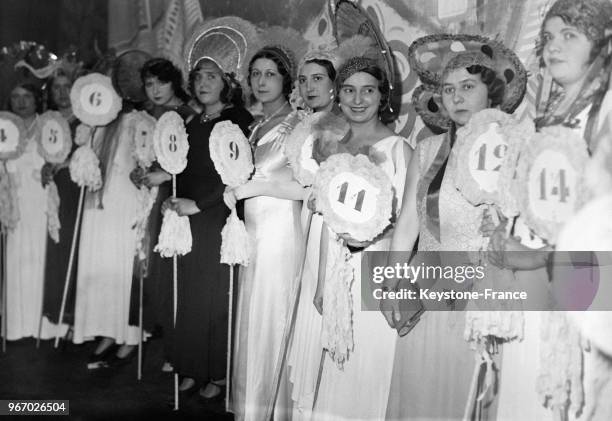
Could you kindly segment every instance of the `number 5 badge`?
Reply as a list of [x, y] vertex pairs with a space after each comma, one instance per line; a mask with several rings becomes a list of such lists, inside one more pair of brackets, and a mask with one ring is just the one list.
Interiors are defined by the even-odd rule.
[[48, 111], [40, 116], [40, 135], [37, 139], [39, 143], [39, 152], [46, 162], [56, 164], [63, 163], [70, 153], [72, 146], [72, 140], [69, 125], [65, 118], [58, 111]]
[[157, 159], [162, 168], [171, 174], [179, 174], [184, 170], [187, 164], [187, 155], [189, 148], [185, 127], [182, 119], [179, 114], [173, 111], [168, 111], [162, 115], [156, 124], [153, 136], [153, 145]]
[[122, 101], [114, 89], [110, 78], [98, 73], [93, 73], [88, 75], [78, 78], [71, 89], [70, 96], [74, 114], [82, 122], [91, 126], [103, 126], [108, 124], [116, 118], [122, 106]]
[[325, 221], [335, 233], [348, 234], [355, 240], [360, 242], [371, 241], [381, 233], [389, 225], [392, 214], [392, 205], [393, 195], [391, 182], [383, 170], [374, 164], [364, 155], [353, 156], [345, 153], [330, 156], [327, 160], [322, 163], [315, 177], [313, 188], [316, 200], [317, 210], [321, 212]]
[[565, 222], [577, 212], [586, 201], [587, 190], [583, 185], [583, 175], [585, 166], [588, 159], [588, 153], [585, 141], [571, 129], [559, 126], [544, 128], [533, 136], [531, 140], [526, 144], [517, 169], [518, 183], [523, 187], [519, 196], [519, 205], [521, 214], [525, 215], [527, 224], [531, 228], [539, 235], [552, 244], [556, 243], [557, 236]]
[[210, 154], [216, 170], [221, 177], [223, 183], [230, 187], [236, 187], [246, 182], [250, 177], [254, 169], [251, 149], [247, 139], [238, 125], [226, 120], [218, 123], [214, 126], [210, 136]]

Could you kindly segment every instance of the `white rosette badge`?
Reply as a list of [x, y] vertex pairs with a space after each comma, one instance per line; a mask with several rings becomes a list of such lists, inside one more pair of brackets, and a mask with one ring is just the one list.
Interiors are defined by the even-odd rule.
[[[72, 148], [72, 139], [69, 125], [66, 119], [57, 111], [46, 111], [40, 118], [40, 136], [37, 137], [39, 154], [44, 158], [47, 163], [54, 164], [63, 164], [66, 160]], [[47, 195], [47, 228], [50, 236], [54, 242], [59, 243], [59, 231], [61, 227], [58, 213], [60, 204], [60, 199], [55, 181], [51, 180], [45, 188]]]
[[12, 113], [2, 111], [0, 114], [0, 159], [1, 163], [0, 172], [0, 222], [3, 227], [9, 229], [13, 229], [16, 225], [19, 219], [19, 212], [17, 199], [16, 184], [14, 173], [11, 169], [10, 161], [21, 156], [25, 149], [26, 144], [25, 129], [22, 119]]
[[[248, 181], [254, 169], [251, 149], [247, 139], [238, 125], [228, 121], [221, 121], [214, 126], [210, 136], [210, 154], [216, 169], [224, 184], [232, 188], [238, 187]], [[221, 262], [230, 265], [239, 264], [243, 266], [248, 266], [252, 245], [244, 224], [238, 217], [234, 208], [231, 212], [222, 231]]]
[[[126, 123], [128, 126], [128, 132], [129, 140], [132, 145], [132, 154], [136, 161], [138, 167], [144, 170], [148, 169], [156, 159], [153, 143], [153, 135], [155, 128], [156, 120], [146, 112], [141, 111], [137, 112], [135, 111], [126, 116]], [[151, 210], [156, 200], [159, 188], [156, 186], [149, 188], [144, 185], [141, 185], [138, 192], [138, 196], [140, 208], [134, 224], [136, 232], [136, 252], [139, 259], [144, 260], [146, 257], [146, 246], [145, 241], [147, 224]]]
[[564, 225], [584, 204], [588, 198], [588, 190], [585, 185], [584, 175], [587, 162], [589, 158], [586, 142], [570, 128], [554, 126], [544, 128], [533, 136], [531, 140], [526, 144], [517, 169], [519, 186], [523, 186], [519, 193], [519, 208], [528, 226], [551, 244], [555, 244], [559, 233]]
[[[313, 183], [313, 193], [315, 197], [317, 210], [321, 213], [324, 220], [333, 232], [358, 242], [369, 242], [379, 236], [389, 225], [391, 220], [393, 193], [391, 181], [383, 170], [370, 161], [365, 155], [354, 156], [347, 153], [342, 153], [331, 156], [321, 164]], [[344, 241], [337, 241], [330, 248], [325, 280], [322, 331], [322, 344], [338, 367], [342, 367], [353, 348], [352, 307], [350, 288], [353, 278], [350, 262], [351, 256]]]
[[[176, 180], [175, 176], [183, 171], [187, 164], [187, 155], [189, 148], [185, 127], [182, 119], [179, 114], [172, 110], [163, 114], [156, 123], [153, 135], [153, 146], [158, 161], [162, 168], [172, 175], [173, 196], [176, 197]], [[164, 213], [160, 235], [154, 250], [164, 257], [172, 257], [189, 253], [192, 246], [192, 238], [188, 216], [179, 216], [173, 209], [166, 209]]]

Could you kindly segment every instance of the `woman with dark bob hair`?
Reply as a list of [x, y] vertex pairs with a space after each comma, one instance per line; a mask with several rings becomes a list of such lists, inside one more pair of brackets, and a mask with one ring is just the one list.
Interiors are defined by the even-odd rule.
[[[210, 156], [209, 144], [211, 133], [217, 122], [228, 121], [234, 123], [246, 134], [253, 118], [243, 105], [242, 90], [231, 69], [221, 67], [222, 59], [212, 60], [210, 52], [206, 57], [197, 61], [189, 73], [189, 85], [193, 95], [203, 108], [203, 112], [191, 120], [186, 126], [189, 145], [186, 168], [177, 178], [177, 198], [171, 198], [165, 203], [181, 216], [188, 216], [193, 240], [191, 252], [178, 258], [178, 297], [176, 323], [172, 336], [171, 361], [174, 369], [183, 377], [179, 389], [183, 395], [189, 395], [200, 389], [200, 395], [208, 399], [221, 396], [225, 384], [226, 358], [229, 279], [229, 266], [220, 263], [221, 231], [230, 213], [223, 200], [224, 185]], [[167, 278], [171, 280], [171, 263], [167, 267]]]

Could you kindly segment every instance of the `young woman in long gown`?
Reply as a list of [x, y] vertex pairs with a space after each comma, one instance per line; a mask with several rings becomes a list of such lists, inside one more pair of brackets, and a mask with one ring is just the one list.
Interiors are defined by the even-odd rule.
[[[58, 324], [60, 309], [76, 219], [79, 194], [79, 186], [71, 180], [68, 166], [70, 158], [77, 146], [74, 142], [72, 150], [65, 162], [61, 164], [45, 164], [42, 171], [43, 184], [51, 180], [56, 184], [60, 201], [58, 212], [60, 224], [59, 239], [57, 243], [48, 235], [47, 240], [45, 266], [43, 316]], [[70, 90], [72, 86], [72, 79], [65, 73], [59, 73], [49, 80], [49, 108], [60, 112], [64, 118], [68, 121], [72, 136], [74, 139], [76, 128], [80, 122], [73, 114], [70, 99]], [[68, 292], [63, 323], [70, 325], [74, 324], [74, 305], [77, 265], [73, 263], [73, 270], [70, 276], [70, 288]], [[78, 263], [78, 256], [75, 252], [74, 263]], [[77, 236], [76, 251], [78, 251], [78, 234]]]
[[[537, 128], [558, 125], [570, 127], [584, 139], [591, 153], [598, 147], [595, 143], [604, 122], [612, 113], [612, 98], [608, 90], [610, 74], [606, 64], [610, 58], [608, 30], [612, 17], [612, 6], [608, 1], [592, 0], [571, 1], [559, 0], [552, 5], [544, 18], [540, 33], [540, 46], [538, 51], [544, 74], [554, 83], [547, 102], [538, 107]], [[580, 361], [574, 360], [570, 367], [564, 368], [578, 377], [584, 376], [583, 385], [572, 384], [572, 396], [582, 395], [580, 388], [584, 387], [584, 402], [567, 399], [564, 388], [559, 388], [560, 394], [541, 387], [540, 377], [547, 372], [558, 371], [559, 367], [550, 367], [546, 360], [541, 358], [543, 347], [555, 349], [557, 355], [578, 344], [570, 344], [571, 335], [543, 340], [543, 332], [550, 331], [551, 323], [567, 323], [562, 312], [552, 313], [526, 311], [524, 341], [510, 344], [504, 348], [500, 386], [499, 419], [514, 417], [525, 419], [549, 419], [559, 416], [585, 420], [593, 407], [594, 388], [592, 382], [596, 375], [593, 359], [594, 352], [584, 351], [584, 375]], [[505, 253], [503, 264], [497, 259], [494, 263], [514, 270], [519, 287], [526, 290], [548, 284], [547, 259], [551, 246], [546, 245], [537, 234], [527, 227], [521, 216], [514, 221], [514, 235], [507, 238], [499, 231], [494, 234], [490, 244], [491, 251], [521, 251], [525, 253]], [[493, 225], [488, 217], [485, 222], [491, 232]], [[543, 85], [540, 89], [544, 94], [549, 87]]]
[[[284, 143], [299, 119], [298, 114], [292, 112], [288, 101], [295, 69], [293, 54], [283, 46], [266, 46], [256, 53], [249, 64], [248, 79], [255, 98], [262, 103], [265, 117], [254, 127], [250, 138], [254, 149], [255, 174], [249, 182], [225, 193], [225, 201], [231, 208], [237, 200], [244, 199], [245, 226], [252, 241], [253, 250], [249, 266], [241, 269], [239, 277], [239, 292], [235, 323], [236, 328], [233, 375], [233, 410], [237, 420], [260, 420], [264, 418], [275, 389], [274, 373], [278, 371], [280, 348], [291, 305], [290, 298], [295, 286], [302, 234], [300, 217], [303, 188], [295, 181], [284, 152]], [[286, 420], [291, 409], [286, 371], [284, 369], [274, 410], [275, 419]]]
[[[362, 294], [361, 265], [362, 251], [354, 249], [348, 264], [352, 267], [353, 277], [349, 291], [335, 291], [336, 294], [349, 294], [354, 307], [351, 315], [337, 315], [340, 319], [348, 317], [352, 325], [353, 348], [341, 369], [327, 355], [324, 359], [319, 388], [312, 417], [317, 420], [331, 420], [350, 419], [377, 420], [384, 419], [391, 380], [396, 333], [387, 327], [381, 314], [362, 308], [361, 298]], [[387, 76], [375, 60], [363, 57], [356, 57], [348, 60], [340, 70], [336, 83], [340, 108], [351, 127], [349, 143], [356, 149], [369, 150], [370, 155], [389, 177], [393, 186], [397, 209], [401, 206], [407, 163], [411, 161], [414, 145], [407, 139], [397, 135], [385, 125], [386, 121], [382, 121], [388, 111], [390, 90]], [[387, 251], [390, 245], [393, 230], [389, 230], [365, 247], [364, 251]], [[320, 279], [314, 300], [320, 311], [325, 306], [324, 285], [329, 279], [327, 274], [324, 279]], [[334, 255], [332, 239], [336, 235], [330, 232], [329, 255]], [[329, 274], [332, 258], [328, 257], [325, 270]]]
[[[308, 235], [306, 255], [296, 316], [287, 362], [289, 367], [289, 379], [292, 384], [291, 396], [294, 403], [293, 420], [310, 419], [320, 362], [321, 343], [320, 339], [321, 317], [312, 304], [312, 299], [315, 293], [318, 275], [320, 239], [323, 220], [319, 214], [313, 214], [310, 227], [306, 227], [310, 211], [304, 201], [302, 213], [302, 225], [304, 229], [304, 235]], [[331, 112], [337, 108], [335, 102], [335, 86], [338, 58], [333, 51], [314, 49], [303, 57], [298, 66], [298, 74], [297, 78], [299, 93], [305, 105], [315, 113], [322, 112]]]
[[[172, 372], [172, 366], [168, 360], [169, 356], [171, 331], [173, 327], [172, 280], [171, 275], [162, 273], [163, 262], [171, 262], [172, 258], [164, 258], [153, 250], [158, 240], [162, 222], [161, 204], [171, 195], [171, 175], [164, 171], [156, 161], [144, 174], [139, 167], [130, 176], [138, 186], [144, 185], [149, 188], [158, 187], [158, 193], [149, 214], [145, 236], [144, 245], [146, 255], [144, 260], [139, 260], [135, 263], [130, 312], [130, 325], [139, 326], [139, 278], [142, 270], [146, 274], [143, 283], [143, 330], [153, 332], [158, 325], [162, 330], [164, 343], [165, 361], [161, 371]], [[141, 79], [148, 102], [146, 109], [155, 119], [159, 119], [165, 112], [176, 111], [187, 124], [197, 113], [187, 104], [189, 97], [182, 87], [183, 79], [181, 71], [169, 60], [162, 58], [153, 58], [144, 63], [140, 73]]]
[[[9, 231], [7, 238], [7, 307], [6, 311], [7, 323], [7, 340], [14, 340], [38, 335], [38, 328], [42, 309], [44, 272], [47, 228], [47, 195], [41, 183], [41, 171], [45, 160], [40, 156], [36, 139], [40, 129], [38, 125], [38, 112], [42, 110], [42, 97], [39, 89], [32, 84], [22, 83], [11, 89], [8, 109], [23, 119], [26, 130], [26, 147], [24, 153], [18, 158], [7, 162], [7, 169], [17, 183], [17, 204], [19, 211], [19, 220], [15, 228]], [[47, 318], [43, 318], [41, 338], [48, 339], [56, 335], [56, 327]]]
[[[434, 92], [424, 108], [417, 100], [417, 109], [426, 122], [433, 124], [443, 122], [451, 129], [446, 133], [425, 139], [419, 143], [407, 176], [402, 211], [396, 227], [391, 250], [407, 252], [412, 250], [418, 238], [418, 251], [456, 251], [477, 252], [482, 246], [481, 224], [483, 211], [469, 202], [457, 188], [459, 167], [456, 139], [456, 129], [466, 124], [473, 114], [485, 109], [498, 107], [507, 112], [513, 111], [520, 102], [525, 88], [526, 75], [518, 59], [509, 61], [515, 64], [510, 69], [516, 84], [509, 90], [509, 81], [498, 70], [497, 60], [506, 60], [514, 54], [497, 43], [483, 41], [482, 51], [490, 51], [490, 56], [478, 50], [460, 53], [450, 58], [445, 66], [437, 70], [440, 78], [436, 91], [441, 97], [440, 103], [434, 103]], [[431, 311], [423, 314], [410, 332], [397, 341], [392, 385], [387, 414], [388, 419], [462, 419], [467, 407], [471, 406], [469, 391], [476, 365], [475, 353], [465, 339], [466, 313], [461, 311]], [[394, 327], [401, 317], [395, 311], [384, 311], [387, 321]], [[426, 37], [414, 43], [428, 44], [433, 39]], [[494, 414], [482, 412], [481, 416], [494, 418]], [[397, 285], [392, 282], [387, 286], [393, 290]]]
[[252, 121], [250, 113], [244, 108], [240, 86], [230, 73], [225, 72], [213, 61], [205, 58], [199, 61], [190, 73], [190, 86], [193, 94], [204, 108], [203, 113], [188, 123], [187, 130], [190, 147], [187, 158], [187, 167], [177, 178], [177, 199], [169, 199], [169, 204], [180, 216], [189, 216], [193, 242], [191, 252], [178, 258], [178, 277], [179, 281], [176, 325], [172, 335], [171, 360], [174, 368], [183, 378], [180, 390], [185, 391], [202, 386], [200, 393], [205, 399], [220, 395], [225, 382], [227, 346], [227, 329], [229, 281], [229, 265], [220, 263], [221, 231], [230, 212], [223, 200], [224, 186], [210, 156], [209, 143], [210, 134], [216, 124], [223, 121], [229, 121], [239, 126], [245, 134]]

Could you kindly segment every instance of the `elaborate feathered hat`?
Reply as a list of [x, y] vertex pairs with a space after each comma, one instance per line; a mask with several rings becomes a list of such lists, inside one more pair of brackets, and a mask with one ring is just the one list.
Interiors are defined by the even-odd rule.
[[246, 20], [233, 16], [229, 16], [208, 21], [197, 27], [186, 45], [184, 53], [185, 58], [186, 74], [190, 72], [200, 60], [207, 59], [212, 61], [225, 73], [233, 73], [240, 82], [250, 59], [260, 45], [258, 34], [255, 26]]

